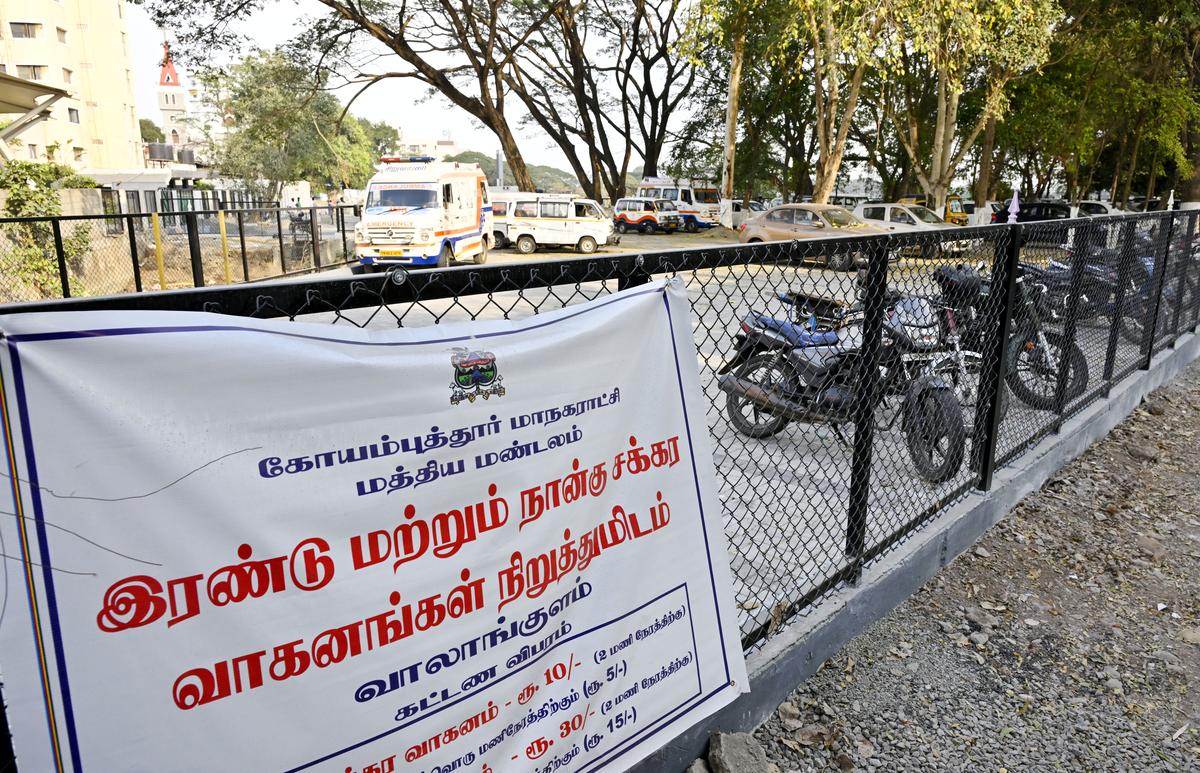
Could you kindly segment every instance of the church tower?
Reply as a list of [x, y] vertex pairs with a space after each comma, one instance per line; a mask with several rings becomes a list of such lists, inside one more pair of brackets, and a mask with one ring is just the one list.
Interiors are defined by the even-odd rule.
[[177, 146], [187, 145], [189, 141], [187, 124], [185, 120], [189, 115], [187, 91], [182, 84], [171, 57], [168, 44], [163, 42], [163, 56], [158, 87], [158, 105], [161, 117], [161, 127], [168, 143]]

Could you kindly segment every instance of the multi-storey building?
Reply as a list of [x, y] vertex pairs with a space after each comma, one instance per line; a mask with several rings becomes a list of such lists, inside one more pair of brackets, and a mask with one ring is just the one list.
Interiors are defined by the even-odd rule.
[[70, 96], [55, 103], [49, 117], [21, 131], [11, 143], [14, 158], [60, 161], [82, 169], [131, 169], [144, 166], [134, 98], [132, 68], [125, 13], [125, 0], [0, 0], [0, 72], [67, 90]]

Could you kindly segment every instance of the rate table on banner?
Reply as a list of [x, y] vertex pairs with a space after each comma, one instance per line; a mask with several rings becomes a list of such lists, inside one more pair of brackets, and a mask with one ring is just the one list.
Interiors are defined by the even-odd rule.
[[0, 317], [0, 412], [13, 517], [0, 522], [9, 603], [0, 625], [0, 666], [18, 763], [22, 770], [326, 770], [347, 773], [482, 771], [583, 771], [627, 768], [747, 689], [685, 291], [671, 279], [517, 322], [476, 322], [385, 332], [204, 314], [148, 312], [70, 312]]

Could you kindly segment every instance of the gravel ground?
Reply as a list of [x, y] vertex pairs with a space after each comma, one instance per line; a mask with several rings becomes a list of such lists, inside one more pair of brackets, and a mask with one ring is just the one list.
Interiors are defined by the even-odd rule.
[[1200, 770], [1200, 483], [1200, 366], [1198, 362], [1016, 509], [971, 550], [825, 664], [755, 733], [771, 762], [768, 770], [1096, 770]]

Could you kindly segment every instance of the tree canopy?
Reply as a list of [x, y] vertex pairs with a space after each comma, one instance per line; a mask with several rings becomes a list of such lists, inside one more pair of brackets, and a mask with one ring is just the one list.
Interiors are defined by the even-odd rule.
[[[222, 155], [223, 165], [263, 179], [285, 173], [331, 185], [344, 184], [362, 172], [358, 136], [377, 154], [396, 142], [388, 127], [353, 120], [327, 92], [349, 86], [357, 93], [389, 78], [415, 79], [494, 133], [516, 185], [536, 187], [517, 133], [539, 136], [560, 152], [586, 194], [614, 198], [624, 194], [633, 169], [714, 178], [725, 168], [738, 195], [828, 198], [850, 162], [871, 169], [889, 196], [920, 189], [935, 200], [971, 187], [976, 198], [992, 198], [1011, 183], [1028, 195], [1110, 196], [1119, 203], [1174, 188], [1200, 199], [1200, 7], [1192, 0], [1034, 0], [1014, 4], [966, 0], [608, 0], [575, 5], [556, 0], [507, 3], [500, 0], [314, 0], [325, 14], [299, 20], [298, 33], [282, 52], [254, 54], [230, 70], [228, 91], [237, 95], [240, 127], [257, 127]], [[273, 0], [145, 0], [157, 22], [179, 34], [182, 55], [211, 60], [216, 52], [243, 52], [253, 13]], [[253, 82], [262, 94], [237, 85]]]
[[205, 85], [204, 95], [232, 119], [232, 125], [223, 127], [222, 133], [208, 137], [210, 158], [222, 174], [242, 181], [253, 193], [268, 199], [277, 199], [283, 183], [305, 179], [318, 191], [363, 187], [372, 173], [380, 150], [395, 146], [399, 133], [384, 124], [367, 123], [345, 113], [345, 107], [324, 88], [324, 81], [281, 51], [258, 51], [228, 68], [201, 72], [200, 79]]

